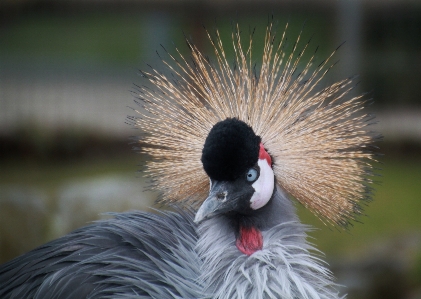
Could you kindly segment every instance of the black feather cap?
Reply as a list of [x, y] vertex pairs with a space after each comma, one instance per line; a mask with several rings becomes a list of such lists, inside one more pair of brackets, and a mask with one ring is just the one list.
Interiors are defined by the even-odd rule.
[[205, 171], [211, 179], [222, 181], [231, 181], [236, 179], [245, 173], [250, 168], [254, 166], [258, 161], [261, 138], [255, 134], [252, 128], [244, 122], [236, 118], [228, 118], [215, 124], [210, 131], [205, 141], [201, 159]]

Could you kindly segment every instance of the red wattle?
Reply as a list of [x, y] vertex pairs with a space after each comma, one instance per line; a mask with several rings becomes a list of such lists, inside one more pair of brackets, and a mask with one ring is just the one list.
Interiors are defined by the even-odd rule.
[[249, 228], [247, 228], [241, 227], [239, 236], [236, 242], [236, 245], [239, 250], [243, 253], [249, 256], [255, 252], [262, 249], [263, 247], [263, 238], [261, 232], [257, 229], [253, 227]]
[[271, 168], [272, 166], [272, 161], [270, 156], [264, 148], [263, 144], [261, 143], [260, 142], [259, 159], [265, 159], [269, 165]]

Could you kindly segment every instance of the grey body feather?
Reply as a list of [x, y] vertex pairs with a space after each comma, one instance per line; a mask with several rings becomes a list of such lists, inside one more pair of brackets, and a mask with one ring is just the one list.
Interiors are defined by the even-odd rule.
[[166, 212], [158, 215], [140, 212], [116, 214], [114, 219], [98, 222], [64, 236], [0, 266], [0, 298], [35, 298], [39, 299], [54, 298], [68, 299], [77, 298], [200, 298], [203, 290], [194, 282], [199, 275], [200, 261], [194, 249], [197, 238], [195, 227], [192, 221], [193, 213], [178, 211], [178, 213]]
[[242, 254], [235, 245], [235, 237], [227, 218], [217, 217], [204, 222], [197, 228], [193, 221], [193, 211], [162, 212], [158, 214], [138, 212], [114, 214], [115, 218], [95, 223], [49, 243], [0, 266], [0, 298], [160, 298], [252, 298], [315, 299], [338, 298], [330, 273], [317, 258], [310, 255], [311, 246], [306, 243], [305, 226], [299, 223], [294, 208], [280, 189], [275, 193], [273, 207], [267, 218], [267, 229], [263, 230], [264, 248], [250, 256]]

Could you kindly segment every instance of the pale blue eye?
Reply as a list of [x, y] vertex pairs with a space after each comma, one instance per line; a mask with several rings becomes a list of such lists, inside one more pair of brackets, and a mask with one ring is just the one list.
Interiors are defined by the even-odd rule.
[[250, 168], [247, 173], [246, 178], [248, 182], [254, 182], [258, 177], [258, 171], [254, 168]]

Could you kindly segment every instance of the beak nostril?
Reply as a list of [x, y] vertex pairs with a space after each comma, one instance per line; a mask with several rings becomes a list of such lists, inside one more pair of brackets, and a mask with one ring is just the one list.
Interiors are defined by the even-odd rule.
[[216, 195], [217, 199], [220, 200], [225, 200], [227, 195], [227, 192], [225, 191], [223, 192], [221, 192]]

